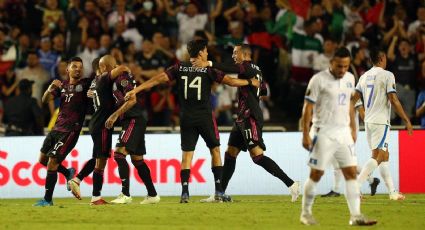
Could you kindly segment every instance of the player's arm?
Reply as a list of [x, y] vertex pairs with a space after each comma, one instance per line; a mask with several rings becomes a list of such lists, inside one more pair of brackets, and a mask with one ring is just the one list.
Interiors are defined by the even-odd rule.
[[234, 87], [238, 87], [250, 85], [258, 88], [260, 87], [260, 83], [256, 78], [246, 79], [240, 79], [231, 77], [227, 75], [225, 75], [221, 83]]
[[135, 98], [137, 93], [138, 93], [147, 89], [149, 89], [159, 84], [161, 84], [169, 81], [169, 79], [168, 75], [164, 72], [160, 74], [159, 74], [145, 82], [140, 85], [134, 89], [126, 93], [125, 98], [125, 100], [129, 100], [129, 99], [134, 97], [135, 100]]
[[313, 143], [309, 134], [310, 132], [310, 125], [312, 121], [312, 119], [314, 103], [308, 100], [305, 100], [302, 113], [302, 124], [303, 138], [302, 142], [303, 146], [306, 150], [311, 151]]
[[404, 110], [395, 92], [391, 93], [389, 93], [387, 94], [390, 101], [395, 110], [395, 111], [400, 118], [405, 122], [409, 135], [411, 135], [413, 131], [413, 128], [411, 124], [410, 120], [404, 111]]
[[355, 118], [355, 105], [356, 101], [352, 100], [350, 102], [350, 108], [349, 112], [350, 118], [350, 125], [352, 137], [354, 142], [356, 142], [357, 136], [357, 132]]
[[203, 61], [199, 59], [192, 59], [191, 62], [193, 66], [200, 67], [212, 67], [220, 70], [224, 72], [231, 73], [240, 73], [241, 71], [240, 65], [239, 64], [227, 63], [221, 63], [209, 61]]
[[131, 71], [127, 66], [121, 65], [115, 68], [111, 71], [111, 79], [113, 80], [117, 78], [119, 76], [125, 72], [131, 73]]
[[423, 104], [416, 109], [416, 116], [419, 117], [423, 116], [425, 113], [425, 101]]
[[42, 97], [42, 103], [46, 103], [54, 99], [56, 95], [55, 96], [55, 92], [57, 89], [61, 89], [62, 85], [62, 82], [59, 80], [53, 80], [51, 84], [50, 84], [48, 88], [44, 93]]
[[132, 97], [128, 99], [130, 100], [125, 101], [124, 104], [121, 105], [119, 109], [118, 109], [111, 115], [110, 116], [105, 123], [105, 127], [108, 129], [112, 128], [115, 122], [118, 118], [119, 117], [131, 108], [137, 103], [137, 101], [136, 97]]
[[364, 121], [365, 117], [365, 110], [363, 105], [359, 105], [355, 107], [355, 110], [357, 110], [359, 114], [360, 119], [363, 121]]

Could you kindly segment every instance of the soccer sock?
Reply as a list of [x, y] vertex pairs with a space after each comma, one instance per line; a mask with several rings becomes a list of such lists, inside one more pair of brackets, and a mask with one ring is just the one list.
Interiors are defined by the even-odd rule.
[[356, 180], [346, 180], [346, 189], [345, 194], [350, 213], [352, 216], [356, 215], [360, 215], [360, 192], [359, 185]]
[[341, 169], [334, 169], [333, 186], [332, 191], [337, 192], [339, 192], [340, 187], [340, 183], [343, 175], [342, 176], [342, 172]]
[[189, 194], [189, 181], [190, 173], [190, 169], [182, 169], [180, 172], [181, 181], [182, 189], [182, 196], [185, 192], [188, 196]]
[[361, 186], [368, 176], [378, 167], [378, 163], [375, 159], [371, 158], [366, 162], [366, 163], [363, 168], [359, 176], [358, 175], [358, 180], [359, 186]]
[[223, 191], [221, 183], [221, 180], [223, 172], [223, 166], [215, 166], [211, 168], [214, 176], [215, 186], [215, 191], [218, 192], [222, 193]]
[[302, 201], [302, 213], [311, 214], [312, 214], [312, 208], [314, 201], [315, 194], [315, 190], [317, 185], [317, 182], [315, 182], [309, 178], [305, 181], [304, 187]]
[[93, 190], [92, 195], [96, 197], [101, 195], [101, 191], [103, 184], [103, 179], [104, 170], [102, 169], [95, 168], [93, 172]]
[[129, 166], [125, 155], [122, 154], [115, 151], [114, 158], [118, 166], [118, 170], [122, 185], [122, 191], [120, 192], [126, 196], [130, 196], [129, 189], [130, 185], [129, 176]]
[[228, 153], [226, 151], [225, 156], [223, 168], [222, 182], [221, 185], [224, 193], [226, 191], [228, 184], [235, 170], [236, 160], [236, 158], [232, 156]]
[[54, 190], [57, 180], [57, 171], [53, 171], [49, 170], [47, 172], [45, 188], [45, 194], [44, 199], [49, 202], [51, 202]]
[[392, 177], [390, 171], [389, 167], [389, 163], [388, 161], [386, 162], [381, 162], [381, 164], [379, 166], [381, 176], [385, 182], [385, 183], [390, 194], [393, 192], [395, 192], [395, 190]]
[[145, 160], [138, 160], [134, 161], [132, 160], [133, 165], [134, 165], [138, 172], [139, 177], [142, 179], [146, 187], [148, 194], [148, 196], [152, 197], [157, 196], [157, 193], [152, 181], [152, 180], [149, 167], [148, 167], [144, 161]]
[[278, 178], [285, 183], [287, 187], [291, 187], [294, 182], [291, 178], [289, 178], [277, 164], [270, 158], [262, 154], [252, 158], [255, 164], [262, 166], [264, 169], [274, 176]]
[[62, 174], [67, 178], [69, 177], [70, 173], [68, 169], [66, 168], [61, 164], [58, 166], [57, 172], [61, 173]]
[[95, 167], [96, 161], [96, 160], [97, 159], [93, 158], [86, 162], [86, 163], [83, 167], [79, 173], [76, 177], [77, 178], [81, 181], [91, 173], [92, 173]]

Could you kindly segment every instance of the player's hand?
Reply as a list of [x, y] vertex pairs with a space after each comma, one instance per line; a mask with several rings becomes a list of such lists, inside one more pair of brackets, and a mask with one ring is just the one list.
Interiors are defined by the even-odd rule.
[[252, 87], [253, 86], [257, 88], [261, 87], [260, 86], [260, 80], [259, 82], [256, 78], [252, 78], [250, 79], [252, 83]]
[[303, 135], [302, 146], [303, 144], [303, 146], [306, 150], [311, 151], [313, 146], [312, 140], [309, 135]]
[[114, 128], [113, 127], [113, 126], [118, 117], [116, 115], [112, 114], [107, 120], [105, 123], [105, 127], [108, 129]]
[[90, 89], [87, 91], [87, 97], [90, 98], [94, 98], [94, 91]]
[[53, 91], [53, 90], [62, 88], [62, 82], [60, 80], [54, 79], [56, 80], [53, 80], [49, 87], [49, 91]]
[[208, 61], [203, 61], [199, 59], [191, 59], [192, 66], [197, 67], [208, 67], [209, 65]]
[[135, 94], [134, 90], [130, 90], [132, 91], [127, 92], [124, 98], [125, 101], [128, 101], [132, 98], [136, 97], [136, 92]]
[[413, 128], [411, 122], [410, 121], [406, 123], [406, 128], [408, 132], [409, 135], [411, 136], [413, 133]]

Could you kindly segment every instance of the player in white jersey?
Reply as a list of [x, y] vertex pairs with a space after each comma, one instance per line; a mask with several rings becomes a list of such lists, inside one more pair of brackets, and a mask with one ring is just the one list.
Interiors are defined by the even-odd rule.
[[[356, 138], [356, 130], [354, 118], [354, 104], [349, 102], [354, 90], [354, 76], [347, 72], [350, 65], [350, 53], [344, 46], [336, 51], [328, 70], [322, 71], [313, 76], [309, 83], [306, 93], [302, 119], [303, 125], [303, 147], [310, 151], [309, 165], [311, 169], [309, 178], [305, 181], [302, 202], [302, 212], [299, 220], [306, 225], [312, 225], [317, 224], [312, 214], [312, 207], [314, 202], [315, 190], [316, 186], [323, 174], [326, 167], [333, 158], [335, 158], [344, 175], [346, 182], [346, 198], [350, 212], [350, 225], [372, 225], [377, 223], [377, 221], [367, 219], [361, 214], [360, 207], [360, 195], [359, 186], [356, 179], [357, 174], [356, 171], [357, 160], [353, 149]], [[313, 124], [310, 130], [310, 124], [313, 120]]]
[[403, 119], [406, 125], [409, 135], [412, 135], [412, 126], [399, 101], [396, 93], [395, 80], [393, 73], [385, 70], [387, 61], [385, 52], [378, 50], [371, 50], [370, 57], [374, 66], [360, 77], [359, 81], [356, 87], [356, 92], [351, 100], [355, 101], [362, 97], [365, 104], [365, 127], [368, 143], [372, 153], [372, 158], [367, 161], [362, 170], [359, 176], [358, 181], [360, 185], [366, 180], [367, 176], [373, 172], [379, 166], [381, 176], [385, 182], [389, 192], [389, 196], [391, 200], [405, 200], [404, 196], [395, 190], [392, 178], [390, 173], [388, 161], [389, 157], [388, 148], [388, 140], [390, 123], [391, 105], [393, 105], [396, 113]]
[[[340, 195], [339, 191], [340, 185], [340, 183], [343, 177], [342, 171], [341, 170], [338, 166], [338, 162], [334, 158], [331, 162], [331, 163], [334, 169], [333, 172], [333, 183], [332, 188], [330, 192], [321, 196], [322, 197], [339, 197]], [[363, 120], [364, 121], [365, 112], [362, 100], [358, 100], [355, 105], [355, 113], [356, 131], [357, 135], [359, 131], [359, 118]], [[376, 193], [377, 187], [381, 181], [377, 178], [372, 177], [372, 174], [368, 174], [367, 180], [369, 183], [371, 191], [371, 195], [374, 196]], [[357, 165], [357, 174], [361, 174], [360, 173], [362, 169], [360, 165]]]

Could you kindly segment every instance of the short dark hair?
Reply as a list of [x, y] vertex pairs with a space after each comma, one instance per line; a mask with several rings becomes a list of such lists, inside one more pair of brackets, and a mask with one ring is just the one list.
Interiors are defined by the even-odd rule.
[[95, 58], [92, 62], [92, 68], [93, 72], [95, 72], [99, 69], [99, 65], [100, 57]]
[[187, 50], [191, 58], [195, 58], [198, 57], [200, 51], [204, 50], [207, 47], [208, 41], [204, 40], [191, 40], [187, 45]]
[[79, 57], [73, 57], [68, 60], [68, 64], [70, 64], [72, 62], [79, 62], [83, 64], [83, 62], [81, 58]]
[[334, 58], [347, 58], [347, 57], [351, 58], [351, 55], [349, 50], [345, 47], [341, 47], [339, 48], [335, 51]]
[[386, 54], [385, 53], [382, 48], [373, 48], [371, 49], [370, 50], [370, 54], [369, 52], [370, 59], [372, 63], [372, 64], [376, 64], [380, 62], [382, 54]]

